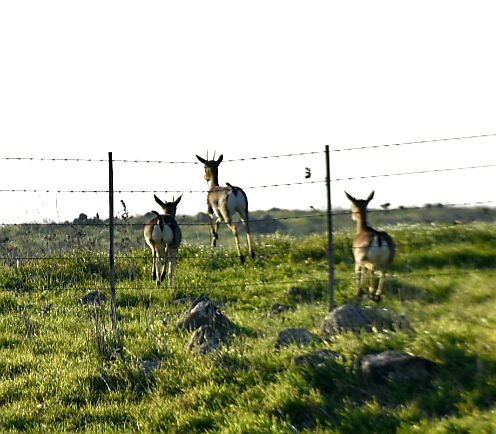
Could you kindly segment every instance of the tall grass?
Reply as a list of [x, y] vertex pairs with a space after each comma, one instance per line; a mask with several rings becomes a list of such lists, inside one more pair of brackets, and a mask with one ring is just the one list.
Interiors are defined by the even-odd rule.
[[[151, 280], [150, 253], [142, 249], [129, 250], [116, 261], [119, 323], [123, 336], [123, 350], [113, 357], [99, 350], [95, 332], [94, 307], [81, 304], [79, 298], [92, 289], [107, 290], [106, 252], [68, 252], [52, 260], [24, 260], [19, 267], [9, 262], [0, 266], [0, 431], [173, 432], [343, 432], [347, 433], [430, 432], [490, 432], [496, 425], [496, 243], [495, 225], [474, 223], [467, 225], [418, 225], [387, 228], [398, 243], [398, 256], [386, 286], [386, 295], [379, 305], [408, 316], [414, 331], [346, 333], [303, 349], [296, 346], [274, 349], [279, 331], [288, 327], [306, 327], [318, 336], [328, 308], [326, 237], [318, 234], [302, 238], [284, 235], [259, 236], [256, 243], [258, 258], [240, 266], [234, 251], [185, 244], [181, 250], [175, 288], [156, 288]], [[187, 349], [190, 333], [177, 330], [177, 323], [193, 297], [204, 293], [221, 303], [222, 310], [239, 327], [231, 342], [212, 354], [201, 355]], [[388, 349], [407, 351], [436, 361], [440, 367], [431, 383], [421, 384], [385, 382], [376, 384], [361, 376], [358, 360], [365, 354]], [[350, 232], [336, 232], [336, 297], [338, 305], [350, 302], [376, 306], [371, 300], [354, 298]], [[298, 366], [293, 362], [296, 357], [322, 347], [341, 353], [338, 361], [321, 366]], [[276, 315], [271, 311], [276, 302], [292, 308]], [[107, 304], [102, 309], [102, 318], [109, 314]]]

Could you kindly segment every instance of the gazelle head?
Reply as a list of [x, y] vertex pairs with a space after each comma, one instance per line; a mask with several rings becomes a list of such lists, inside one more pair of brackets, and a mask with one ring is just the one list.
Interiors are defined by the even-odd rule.
[[213, 181], [218, 182], [218, 167], [223, 159], [222, 153], [216, 161], [215, 159], [215, 155], [213, 160], [209, 160], [207, 155], [207, 160], [197, 155], [196, 156], [199, 161], [204, 164], [205, 172], [205, 176], [204, 176], [207, 181]]
[[155, 200], [161, 207], [164, 213], [164, 214], [169, 215], [175, 218], [177, 206], [180, 201], [182, 197], [182, 195], [181, 195], [176, 199], [173, 198], [172, 202], [164, 202], [159, 199], [155, 194], [154, 196]]
[[369, 203], [374, 197], [374, 191], [371, 192], [367, 199], [357, 199], [352, 196], [345, 191], [347, 198], [351, 201], [352, 217], [353, 220], [356, 221], [360, 218], [363, 218], [366, 214], [366, 209]]

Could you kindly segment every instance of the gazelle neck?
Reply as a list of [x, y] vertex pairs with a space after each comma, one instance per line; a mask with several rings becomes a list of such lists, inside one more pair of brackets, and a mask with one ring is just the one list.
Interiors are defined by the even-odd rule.
[[356, 233], [359, 234], [365, 231], [365, 230], [367, 226], [367, 218], [366, 213], [362, 212], [358, 212], [353, 215], [356, 225]]
[[210, 187], [213, 188], [218, 187], [219, 185], [218, 179], [218, 175], [216, 173], [210, 181]]
[[209, 183], [210, 189], [211, 189], [215, 188], [219, 186], [218, 177], [218, 171], [216, 170], [208, 169], [208, 171], [206, 174], [206, 178]]

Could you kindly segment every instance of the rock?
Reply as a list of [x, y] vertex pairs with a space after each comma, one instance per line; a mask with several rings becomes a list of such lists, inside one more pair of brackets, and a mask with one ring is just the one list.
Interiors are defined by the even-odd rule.
[[211, 300], [206, 295], [200, 295], [192, 304], [179, 323], [178, 327], [183, 330], [194, 330], [193, 334], [188, 344], [188, 348], [192, 350], [198, 345], [198, 351], [203, 354], [213, 351], [223, 344], [228, 342], [236, 327], [222, 312], [219, 308], [217, 303]]
[[219, 308], [217, 303], [211, 300], [206, 295], [201, 295], [194, 301], [177, 326], [183, 330], [195, 330], [201, 326], [208, 325], [217, 331], [223, 331], [225, 334], [230, 332], [236, 327], [222, 312]]
[[87, 305], [94, 304], [103, 304], [106, 300], [106, 295], [98, 290], [95, 290], [88, 293], [84, 296], [79, 299], [79, 303]]
[[322, 325], [323, 334], [325, 338], [341, 333], [350, 331], [357, 332], [363, 330], [370, 331], [374, 329], [381, 330], [412, 329], [409, 321], [403, 316], [383, 308], [376, 308], [360, 307], [353, 304], [346, 304], [335, 309], [326, 316]]
[[386, 379], [396, 381], [412, 381], [425, 382], [431, 378], [436, 364], [430, 360], [400, 351], [394, 350], [388, 350], [383, 352], [374, 354], [368, 354], [362, 358], [360, 364], [363, 374], [371, 377], [375, 380], [382, 380]]
[[225, 337], [220, 334], [212, 327], [208, 325], [203, 325], [195, 330], [188, 344], [188, 349], [193, 351], [195, 347], [198, 346], [198, 353], [205, 354], [215, 350], [221, 346], [225, 341]]
[[295, 344], [303, 346], [310, 345], [310, 344], [319, 340], [318, 336], [312, 333], [308, 330], [304, 328], [289, 328], [280, 332], [278, 339], [275, 346], [278, 348]]
[[317, 367], [321, 368], [334, 362], [340, 357], [340, 353], [327, 349], [322, 349], [300, 356], [296, 357], [293, 361], [295, 365], [300, 366], [306, 366]]

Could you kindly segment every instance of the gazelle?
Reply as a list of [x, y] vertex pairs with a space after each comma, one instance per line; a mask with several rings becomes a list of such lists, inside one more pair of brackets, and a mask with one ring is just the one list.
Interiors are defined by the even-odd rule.
[[[250, 256], [254, 259], [255, 255], [252, 245], [252, 241], [249, 224], [248, 201], [246, 194], [241, 188], [226, 183], [227, 187], [223, 187], [219, 186], [218, 175], [218, 167], [223, 159], [223, 154], [216, 160], [210, 160], [202, 158], [196, 155], [197, 159], [204, 164], [205, 174], [205, 178], [209, 183], [209, 191], [207, 197], [207, 212], [211, 228], [211, 246], [215, 248], [218, 237], [219, 224], [224, 221], [231, 230], [235, 241], [239, 259], [244, 264], [245, 258], [241, 251], [238, 233], [238, 227], [233, 221], [233, 217], [237, 213], [245, 224], [247, 237], [248, 248]], [[214, 215], [217, 217], [214, 223]]]
[[[370, 279], [369, 288], [370, 295], [375, 301], [379, 301], [383, 292], [384, 284], [386, 273], [394, 258], [395, 254], [395, 243], [389, 234], [375, 230], [367, 225], [367, 206], [374, 196], [374, 191], [364, 200], [356, 199], [345, 191], [347, 197], [351, 202], [352, 218], [356, 223], [356, 236], [353, 243], [353, 254], [355, 262], [355, 269], [357, 288], [357, 295], [361, 295], [364, 284], [365, 276], [365, 270], [368, 270]], [[375, 283], [375, 273], [377, 269], [380, 273], [380, 277], [376, 290]]]
[[[156, 215], [144, 225], [144, 233], [145, 241], [151, 249], [153, 262], [152, 269], [152, 279], [156, 281], [158, 287], [167, 275], [169, 285], [171, 287], [176, 265], [178, 251], [181, 241], [182, 236], [180, 228], [175, 219], [177, 205], [181, 201], [182, 195], [171, 202], [163, 202], [154, 194], [155, 201], [161, 206], [164, 214], [160, 214], [155, 211], [151, 211]], [[160, 274], [160, 259], [164, 259], [164, 265]]]

